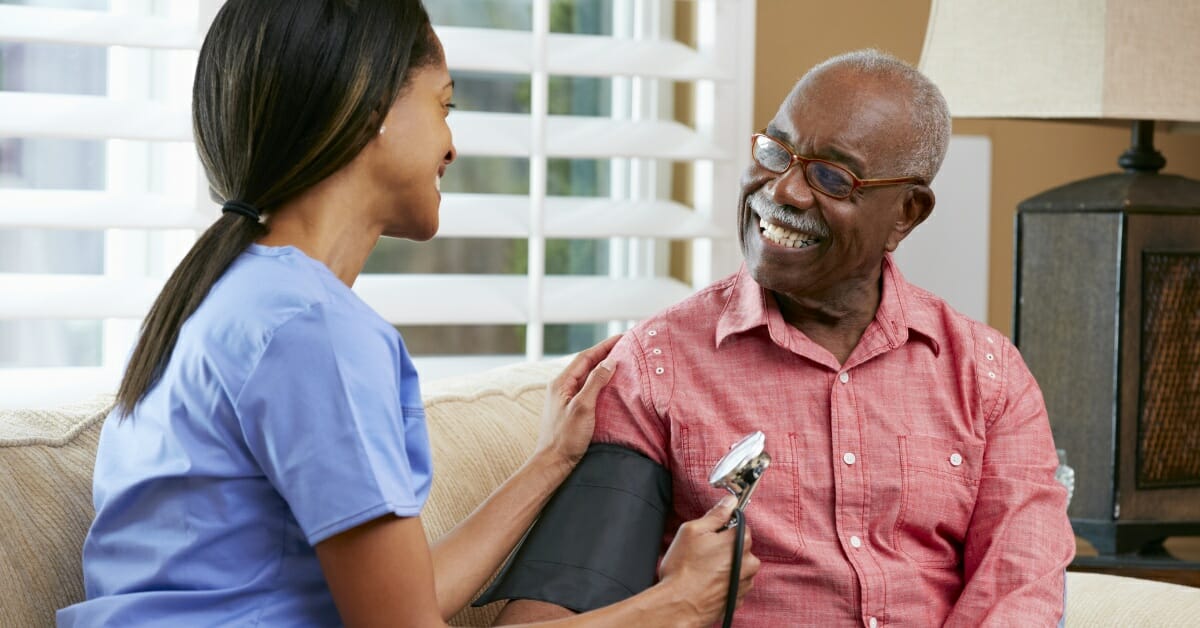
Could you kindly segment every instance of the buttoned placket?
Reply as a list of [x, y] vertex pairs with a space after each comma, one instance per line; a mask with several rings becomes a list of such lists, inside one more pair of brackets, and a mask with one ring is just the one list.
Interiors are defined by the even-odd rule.
[[867, 507], [867, 491], [864, 466], [867, 462], [859, 445], [864, 442], [862, 418], [855, 407], [854, 394], [855, 373], [852, 368], [843, 367], [832, 380], [831, 407], [833, 459], [838, 462], [835, 480], [835, 524], [840, 543], [858, 579], [860, 595], [861, 615], [864, 625], [879, 624], [875, 616], [881, 596], [874, 588], [883, 581], [877, 565], [871, 555], [866, 517]]

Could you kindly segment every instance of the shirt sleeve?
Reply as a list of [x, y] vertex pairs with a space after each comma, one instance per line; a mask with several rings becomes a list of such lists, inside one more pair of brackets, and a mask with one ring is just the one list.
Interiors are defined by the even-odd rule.
[[[596, 405], [596, 419], [592, 442], [616, 444], [639, 452], [669, 470], [670, 446], [669, 430], [660, 417], [647, 373], [648, 369], [636, 329], [625, 334], [606, 358], [617, 365], [612, 378], [599, 394]], [[668, 387], [675, 369], [665, 369], [658, 388]]]
[[[653, 584], [663, 524], [670, 510], [671, 484], [666, 468], [669, 442], [655, 410], [636, 329], [624, 335], [606, 359], [616, 364], [612, 378], [598, 395], [593, 446], [543, 512], [493, 586], [475, 604], [482, 604], [504, 598], [541, 600], [580, 612], [617, 602]], [[618, 454], [621, 449], [636, 451], [657, 464], [632, 464], [628, 451]]]
[[413, 517], [419, 513], [429, 490], [431, 469], [428, 440], [422, 407], [403, 407], [402, 398], [420, 400], [416, 391], [400, 389], [416, 386], [416, 378], [403, 376], [411, 366], [398, 340], [385, 337], [377, 327], [339, 312], [335, 306], [317, 305], [295, 316], [276, 331], [255, 368], [250, 373], [236, 403], [246, 444], [265, 475], [286, 502], [311, 545], [327, 538], [388, 513]]
[[949, 626], [984, 626], [999, 625], [1046, 626], [1059, 625], [1065, 611], [1065, 569], [1074, 556], [1075, 541], [1066, 512], [1066, 490], [1053, 479], [1057, 460], [1042, 393], [1013, 345], [1007, 342], [1003, 345], [1006, 384], [993, 420], [988, 424], [986, 446], [976, 504], [964, 544], [963, 568], [966, 585], [945, 624]]

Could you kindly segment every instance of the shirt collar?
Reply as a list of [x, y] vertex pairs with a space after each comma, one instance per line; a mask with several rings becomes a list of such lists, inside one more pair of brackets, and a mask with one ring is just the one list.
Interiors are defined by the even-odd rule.
[[940, 346], [943, 335], [938, 322], [940, 318], [938, 307], [927, 298], [921, 296], [922, 291], [906, 281], [889, 252], [884, 258], [882, 272], [882, 292], [880, 305], [876, 313], [875, 322], [880, 325], [893, 348], [899, 347], [909, 339], [911, 332], [916, 332], [917, 337], [928, 344], [936, 357], [940, 352]]
[[719, 347], [728, 336], [740, 333], [762, 326], [766, 326], [768, 322], [767, 292], [754, 281], [743, 262], [735, 277], [716, 326], [715, 345]]
[[[916, 332], [916, 337], [929, 344], [935, 355], [939, 354], [942, 335], [938, 323], [938, 309], [927, 299], [918, 297], [919, 290], [906, 281], [892, 259], [891, 254], [886, 254], [883, 261], [881, 301], [874, 322], [881, 328], [892, 348], [899, 347], [909, 340], [910, 332]], [[770, 310], [778, 308], [773, 299], [768, 299], [767, 291], [754, 281], [743, 263], [734, 280], [716, 326], [715, 345], [720, 346], [726, 337], [768, 325]]]

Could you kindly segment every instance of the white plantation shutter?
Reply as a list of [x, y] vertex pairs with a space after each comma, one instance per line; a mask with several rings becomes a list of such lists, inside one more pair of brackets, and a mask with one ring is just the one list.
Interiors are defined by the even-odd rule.
[[[0, 45], [17, 58], [23, 52], [35, 57], [54, 47], [61, 53], [101, 60], [99, 73], [100, 95], [80, 95], [69, 89], [37, 89], [50, 83], [60, 87], [97, 68], [70, 64], [24, 64], [19, 73], [58, 73], [62, 78], [26, 76], [27, 86], [0, 90], [0, 139], [19, 143], [60, 142], [46, 153], [71, 153], [63, 144], [86, 141], [99, 146], [99, 159], [85, 165], [100, 184], [59, 188], [0, 181], [0, 228], [19, 249], [2, 260], [20, 256], [22, 237], [35, 241], [47, 232], [92, 232], [103, 245], [100, 260], [76, 263], [88, 274], [62, 274], [37, 270], [15, 273], [11, 265], [0, 264], [0, 322], [48, 322], [65, 328], [86, 320], [100, 323], [80, 336], [96, 347], [98, 359], [83, 358], [90, 351], [62, 350], [66, 364], [40, 368], [43, 336], [24, 339], [11, 332], [0, 336], [0, 343], [24, 345], [15, 352], [0, 345], [0, 408], [68, 403], [101, 392], [113, 392], [141, 320], [169, 272], [197, 235], [216, 215], [203, 188], [190, 134], [190, 89], [196, 54], [203, 31], [199, 0], [85, 0], [74, 4], [88, 9], [51, 8], [72, 3], [37, 0], [10, 1], [0, 4]], [[47, 253], [67, 260], [79, 253], [64, 247]], [[42, 159], [38, 167], [56, 167], [52, 160]], [[13, 70], [9, 58], [3, 70]]]
[[[445, 194], [439, 237], [525, 239], [529, 272], [521, 275], [363, 274], [354, 289], [393, 324], [526, 325], [526, 359], [543, 358], [543, 326], [570, 323], [609, 323], [615, 329], [667, 306], [736, 267], [735, 210], [738, 174], [745, 165], [752, 104], [754, 0], [685, 0], [695, 18], [695, 48], [676, 42], [669, 31], [676, 0], [612, 0], [613, 36], [550, 33], [550, 0], [532, 0], [532, 30], [521, 31], [437, 25], [452, 72], [529, 77], [529, 114], [458, 111], [449, 116], [459, 156], [529, 159], [529, 194]], [[105, 142], [108, 172], [104, 189], [82, 190], [0, 188], [0, 229], [102, 230], [105, 235], [105, 267], [90, 275], [0, 273], [0, 320], [104, 319], [100, 366], [0, 367], [0, 407], [59, 403], [114, 389], [138, 325], [173, 265], [216, 215], [192, 148], [189, 103], [195, 54], [218, 0], [113, 2], [109, 12], [0, 5], [0, 42], [54, 43], [109, 47], [109, 88], [106, 96], [0, 91], [0, 137], [91, 139]], [[549, 115], [547, 91], [551, 75], [612, 77], [612, 114], [605, 116]], [[610, 194], [601, 197], [547, 196], [546, 160], [558, 158], [605, 159], [614, 163]], [[548, 239], [601, 239], [610, 243], [608, 274], [559, 276], [545, 273], [545, 246]], [[428, 376], [483, 367], [521, 356], [417, 357], [418, 368]], [[692, 84], [694, 127], [672, 120], [671, 82]], [[119, 76], [131, 55], [148, 54], [147, 49], [177, 50], [185, 61], [148, 60], [145, 77]], [[668, 240], [688, 240], [687, 281], [667, 276]], [[685, 163], [691, 172], [690, 206], [670, 199], [672, 163]], [[161, 11], [119, 12], [129, 4]]]

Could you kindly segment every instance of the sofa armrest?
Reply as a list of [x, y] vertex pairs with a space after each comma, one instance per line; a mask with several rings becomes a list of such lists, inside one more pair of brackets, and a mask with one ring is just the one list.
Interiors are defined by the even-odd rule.
[[83, 540], [94, 515], [91, 484], [97, 442], [102, 422], [113, 402], [112, 396], [102, 396], [86, 402], [47, 410], [0, 410], [0, 626], [54, 626], [56, 610], [84, 599], [81, 556]]

